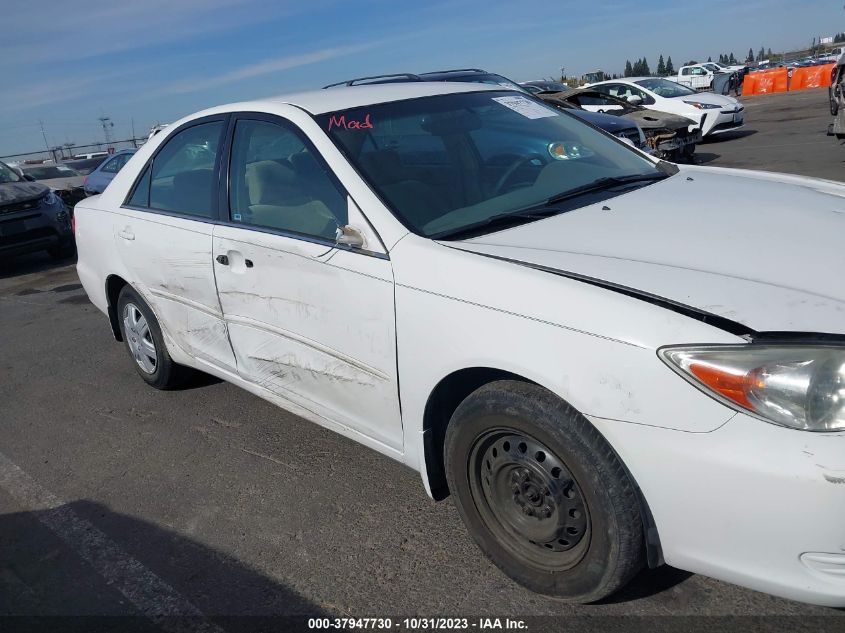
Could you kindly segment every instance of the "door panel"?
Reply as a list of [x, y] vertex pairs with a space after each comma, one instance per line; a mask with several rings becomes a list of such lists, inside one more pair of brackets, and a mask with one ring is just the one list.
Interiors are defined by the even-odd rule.
[[401, 449], [402, 441], [396, 374], [395, 326], [392, 270], [389, 260], [334, 249], [324, 244], [240, 227], [215, 226], [213, 251], [220, 302], [237, 360], [238, 372], [245, 378], [320, 415], [350, 427], [392, 448]]

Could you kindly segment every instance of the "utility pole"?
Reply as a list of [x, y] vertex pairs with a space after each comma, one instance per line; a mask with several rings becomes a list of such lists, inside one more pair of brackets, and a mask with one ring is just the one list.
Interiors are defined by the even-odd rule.
[[132, 138], [133, 146], [137, 148], [137, 147], [134, 124], [134, 117], [132, 117], [131, 120], [131, 124]]
[[114, 126], [113, 122], [111, 121], [110, 117], [102, 116], [98, 118], [103, 128], [107, 149], [107, 150], [112, 148], [112, 143], [111, 130]]
[[50, 148], [49, 145], [44, 128], [43, 121], [39, 118], [39, 123], [40, 127], [47, 151], [50, 152]]

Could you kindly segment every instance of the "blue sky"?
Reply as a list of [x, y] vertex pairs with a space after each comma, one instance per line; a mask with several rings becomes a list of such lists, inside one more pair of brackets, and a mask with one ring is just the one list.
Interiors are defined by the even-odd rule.
[[104, 138], [97, 118], [106, 114], [114, 120], [116, 138], [128, 138], [133, 117], [137, 133], [145, 133], [155, 122], [168, 122], [206, 106], [306, 89], [355, 76], [403, 71], [414, 72], [459, 67], [481, 67], [520, 81], [558, 75], [562, 66], [573, 76], [598, 68], [621, 73], [625, 60], [646, 56], [653, 69], [659, 53], [672, 56], [674, 63], [732, 52], [744, 58], [749, 47], [778, 50], [808, 46], [812, 37], [845, 31], [843, 0], [713, 0], [693, 2], [652, 1], [508, 2], [465, 0], [411, 2], [381, 0], [355, 1], [313, 0], [294, 2], [262, 0], [37, 0], [6, 0], [0, 25], [0, 70], [4, 79], [0, 111], [0, 155], [44, 149], [38, 121], [43, 120], [49, 144], [93, 142]]

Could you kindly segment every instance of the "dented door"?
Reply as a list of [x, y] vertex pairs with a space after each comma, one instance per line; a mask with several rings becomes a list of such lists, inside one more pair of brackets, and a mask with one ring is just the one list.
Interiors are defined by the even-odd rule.
[[220, 301], [241, 376], [328, 419], [353, 429], [394, 449], [401, 449], [402, 437], [397, 388], [393, 280], [390, 260], [337, 249], [323, 243], [233, 226], [217, 225], [214, 231], [215, 270]]
[[122, 209], [120, 214], [115, 214], [115, 235], [118, 251], [129, 273], [129, 280], [155, 311], [163, 330], [170, 340], [189, 354], [230, 371], [235, 369], [234, 357], [227, 336], [217, 296], [211, 254], [213, 224], [131, 209]]

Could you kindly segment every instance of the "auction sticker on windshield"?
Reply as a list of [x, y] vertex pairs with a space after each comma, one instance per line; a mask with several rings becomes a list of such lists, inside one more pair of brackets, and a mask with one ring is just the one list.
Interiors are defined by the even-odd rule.
[[494, 97], [493, 100], [510, 109], [530, 119], [536, 119], [557, 116], [556, 112], [545, 106], [520, 96], [507, 96], [503, 97]]

